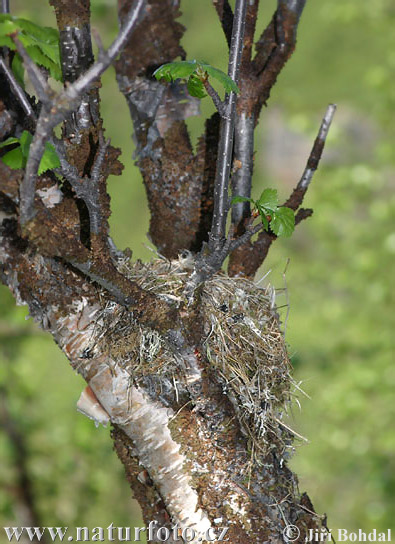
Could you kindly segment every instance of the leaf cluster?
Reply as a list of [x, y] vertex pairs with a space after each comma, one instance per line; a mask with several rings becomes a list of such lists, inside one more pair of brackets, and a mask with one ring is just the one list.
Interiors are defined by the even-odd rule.
[[154, 72], [154, 76], [159, 80], [164, 79], [165, 81], [172, 82], [178, 79], [185, 80], [187, 84], [188, 91], [191, 96], [199, 98], [204, 98], [207, 94], [203, 83], [211, 77], [221, 84], [226, 93], [234, 92], [239, 94], [239, 90], [235, 82], [226, 74], [222, 71], [206, 63], [195, 60], [186, 61], [178, 61], [165, 64], [160, 67]]
[[[10, 137], [6, 140], [0, 143], [0, 149], [9, 146], [15, 146], [11, 150], [6, 152], [0, 159], [12, 169], [18, 169], [25, 168], [29, 153], [31, 143], [33, 136], [26, 130], [21, 133], [20, 138]], [[48, 170], [60, 167], [60, 160], [53, 146], [47, 142], [45, 146], [45, 150], [39, 165], [38, 173], [39, 175]], [[19, 144], [16, 147], [15, 144]]]
[[255, 200], [251, 198], [239, 196], [236, 196], [232, 199], [231, 204], [242, 202], [250, 202], [254, 207], [262, 222], [263, 226], [266, 231], [270, 230], [277, 236], [290, 237], [294, 231], [295, 225], [295, 216], [293, 210], [284, 206], [279, 206], [279, 202], [277, 190], [268, 188], [263, 191], [259, 199]]
[[[48, 70], [51, 77], [59, 81], [62, 80], [59, 43], [59, 34], [58, 30], [48, 27], [42, 27], [22, 18], [14, 17], [8, 14], [0, 14], [0, 46], [4, 46], [16, 52], [16, 47], [11, 35], [17, 34], [18, 38], [33, 61]], [[24, 87], [24, 76], [23, 63], [19, 53], [15, 52], [11, 68], [20, 85]]]

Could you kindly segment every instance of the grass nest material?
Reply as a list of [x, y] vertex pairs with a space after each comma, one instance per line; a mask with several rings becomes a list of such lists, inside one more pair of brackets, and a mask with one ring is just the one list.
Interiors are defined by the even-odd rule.
[[[282, 456], [292, 443], [293, 432], [283, 421], [296, 386], [290, 375], [291, 368], [284, 339], [275, 305], [275, 291], [269, 287], [263, 288], [248, 279], [231, 278], [222, 273], [218, 273], [204, 285], [201, 295], [201, 314], [204, 336], [201, 348], [208, 361], [215, 369], [215, 376], [233, 406], [243, 432], [248, 438], [254, 458], [258, 458], [270, 448], [277, 448]], [[94, 340], [96, 346], [104, 341], [112, 360], [128, 370], [134, 383], [142, 385], [156, 399], [161, 399], [165, 404], [172, 405], [188, 390], [182, 379], [183, 363], [171, 350], [166, 339], [155, 331], [139, 325], [130, 313], [109, 301], [103, 310], [98, 323], [98, 330]], [[176, 305], [187, 303], [184, 294], [185, 285], [191, 273], [188, 258], [171, 261], [157, 259], [149, 263], [136, 262], [131, 265], [125, 260], [119, 263], [120, 270], [143, 288]]]

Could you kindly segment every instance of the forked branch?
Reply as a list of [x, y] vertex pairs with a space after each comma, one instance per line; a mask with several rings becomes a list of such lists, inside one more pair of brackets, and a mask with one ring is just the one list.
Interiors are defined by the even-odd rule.
[[[306, 167], [300, 180], [291, 195], [283, 205], [297, 211], [295, 218], [296, 225], [311, 216], [314, 211], [310, 209], [300, 208], [315, 171], [317, 170], [336, 109], [336, 105], [330, 104], [327, 108], [326, 112], [324, 116], [316, 139], [309, 155]], [[258, 231], [253, 228], [247, 223], [246, 230], [244, 234], [233, 244], [232, 249], [238, 248], [239, 253], [239, 258], [235, 261], [230, 263], [229, 270], [229, 275], [241, 275], [253, 277], [265, 259], [272, 243], [278, 238], [274, 233], [261, 230], [257, 240], [253, 243], [250, 242], [251, 237]], [[242, 239], [244, 245], [237, 243]]]
[[39, 164], [45, 148], [45, 144], [52, 134], [53, 129], [66, 118], [68, 114], [77, 108], [81, 97], [113, 62], [122, 49], [136, 25], [142, 9], [145, 4], [145, 0], [136, 0], [125, 19], [125, 24], [108, 50], [105, 54], [101, 54], [101, 58], [73, 83], [57, 94], [51, 92], [43, 78], [38, 75], [38, 71], [34, 63], [27, 54], [22, 45], [16, 40], [17, 48], [23, 59], [27, 72], [32, 76], [32, 83], [41, 100], [43, 105], [31, 146], [24, 178], [20, 188], [21, 198], [20, 218], [22, 226], [26, 225], [34, 216], [34, 200], [37, 175]]

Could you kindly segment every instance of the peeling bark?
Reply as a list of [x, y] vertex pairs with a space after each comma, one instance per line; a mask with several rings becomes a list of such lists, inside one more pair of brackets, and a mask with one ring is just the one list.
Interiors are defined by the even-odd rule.
[[[279, 0], [277, 12], [257, 45], [257, 56], [251, 61], [258, 2], [237, 1], [234, 16], [227, 1], [213, 1], [231, 47], [229, 74], [235, 79], [241, 66], [241, 94], [236, 106], [233, 93], [226, 99], [223, 111], [209, 119], [194, 155], [184, 119], [199, 113], [199, 102], [188, 95], [184, 83], [162, 84], [151, 78], [155, 67], [185, 55], [180, 43], [184, 29], [178, 22], [179, 0], [119, 1], [119, 18], [125, 25], [107, 53], [100, 49], [98, 62], [93, 60], [89, 22], [89, 1], [52, 0], [61, 34], [62, 71], [66, 85], [62, 93], [52, 93], [45, 79], [18, 42], [17, 46], [42, 103], [37, 122], [33, 100], [13, 81], [5, 59], [0, 68], [7, 85], [1, 87], [0, 139], [20, 133], [21, 128], [36, 129], [25, 173], [0, 164], [0, 278], [11, 290], [18, 304], [27, 304], [31, 316], [49, 333], [87, 383], [78, 407], [99, 422], [111, 422], [115, 448], [148, 525], [151, 520], [166, 528], [195, 529], [195, 542], [208, 540], [206, 531], [227, 527], [227, 539], [234, 544], [283, 543], [285, 526], [297, 525], [302, 543], [308, 530], [320, 528], [325, 520], [316, 514], [307, 496], [299, 492], [297, 478], [286, 466], [295, 434], [283, 420], [292, 395], [289, 361], [272, 294], [245, 280], [233, 280], [218, 271], [227, 255], [240, 243], [230, 260], [231, 274], [252, 277], [276, 237], [263, 231], [251, 244], [249, 205], [235, 206], [232, 215], [232, 230], [226, 237], [227, 197], [232, 158], [233, 122], [236, 126], [232, 185], [234, 193], [250, 196], [253, 165], [253, 133], [260, 111], [279, 72], [293, 51], [303, 0]], [[119, 87], [128, 104], [134, 127], [137, 160], [147, 192], [151, 214], [150, 235], [160, 254], [168, 258], [146, 265], [130, 262], [109, 240], [110, 203], [106, 182], [110, 173], [119, 172], [118, 153], [104, 138], [99, 109], [99, 76], [129, 38], [115, 65]], [[288, 202], [298, 212], [297, 222], [312, 214], [299, 206], [319, 160], [333, 111], [317, 139], [303, 177]], [[48, 139], [56, 146], [62, 168], [37, 176], [38, 165]], [[52, 135], [54, 126], [63, 121], [63, 142]], [[242, 53], [244, 21], [246, 30]]]

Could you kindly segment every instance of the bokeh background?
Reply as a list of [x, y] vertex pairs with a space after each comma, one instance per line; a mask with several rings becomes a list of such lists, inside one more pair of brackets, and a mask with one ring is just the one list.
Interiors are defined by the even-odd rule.
[[[394, 270], [395, 244], [395, 84], [395, 5], [393, 0], [308, 0], [300, 26], [297, 50], [279, 78], [257, 130], [254, 188], [256, 196], [266, 187], [276, 187], [285, 198], [299, 179], [326, 105], [334, 101], [339, 107], [320, 169], [315, 176], [304, 205], [314, 207], [314, 216], [299, 227], [291, 239], [276, 242], [258, 277], [270, 272], [266, 280], [281, 290], [286, 283], [288, 296], [279, 295], [278, 305], [291, 304], [285, 332], [297, 380], [312, 400], [301, 397], [301, 411], [295, 403], [291, 423], [310, 443], [298, 447], [290, 466], [298, 473], [301, 490], [307, 490], [318, 513], [327, 512], [330, 528], [394, 530], [395, 462]], [[143, 524], [110, 441], [108, 429], [100, 428], [76, 412], [75, 404], [85, 383], [70, 370], [67, 361], [50, 339], [27, 318], [27, 308], [16, 306], [7, 288], [0, 286], [0, 525], [26, 525], [27, 513], [22, 477], [29, 477], [34, 508], [42, 526], [132, 526]], [[112, 234], [119, 248], [132, 247], [134, 258], [151, 259], [153, 255], [146, 237], [149, 216], [139, 171], [133, 166], [131, 128], [128, 111], [110, 69], [103, 78], [102, 109], [107, 134], [123, 150], [124, 174], [110, 181], [113, 211]], [[190, 58], [201, 59], [226, 70], [227, 49], [210, 0], [182, 0], [183, 22], [187, 28], [183, 42]], [[107, 45], [115, 36], [117, 25], [115, 0], [92, 0], [93, 22]], [[53, 11], [41, 0], [10, 0], [13, 13], [53, 27]], [[208, 99], [202, 101], [202, 116], [188, 121], [194, 143], [212, 109]], [[275, 0], [264, 1], [258, 26], [261, 30], [274, 11]], [[291, 261], [283, 277], [288, 257]]]

